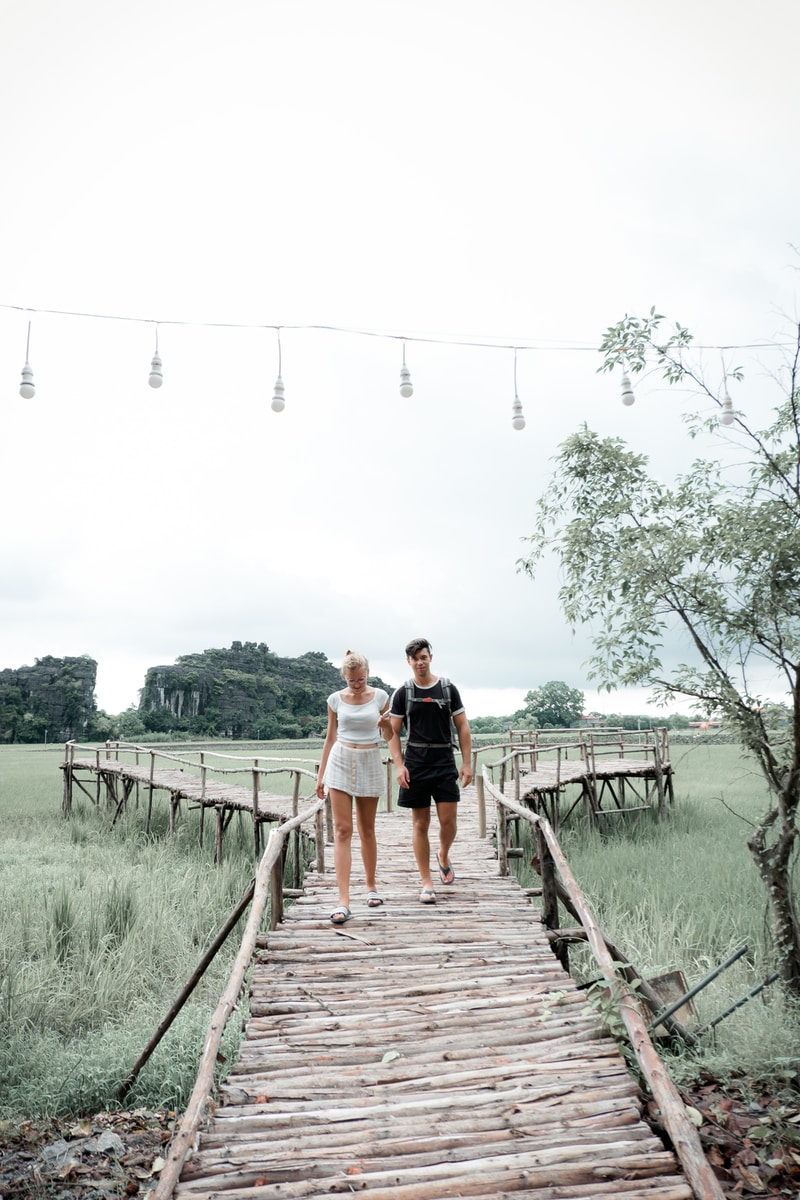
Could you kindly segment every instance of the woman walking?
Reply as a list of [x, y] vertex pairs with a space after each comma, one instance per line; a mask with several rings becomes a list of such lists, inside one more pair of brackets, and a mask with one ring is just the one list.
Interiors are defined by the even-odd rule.
[[328, 697], [328, 726], [318, 773], [317, 794], [322, 799], [327, 787], [330, 797], [334, 826], [334, 864], [340, 902], [329, 916], [333, 925], [343, 925], [350, 917], [350, 881], [352, 860], [353, 798], [365, 875], [368, 907], [378, 907], [384, 903], [376, 886], [377, 847], [375, 833], [375, 820], [379, 798], [384, 790], [384, 775], [381, 762], [382, 737], [390, 734], [390, 726], [383, 716], [389, 708], [389, 697], [385, 690], [368, 686], [369, 664], [362, 654], [348, 650], [342, 663], [341, 674], [346, 686]]

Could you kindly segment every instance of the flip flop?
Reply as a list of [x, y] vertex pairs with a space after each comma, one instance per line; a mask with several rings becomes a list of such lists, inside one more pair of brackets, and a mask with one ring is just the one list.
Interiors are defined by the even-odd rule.
[[384, 902], [377, 891], [370, 891], [367, 895], [367, 906], [371, 908], [376, 908], [384, 904]]
[[447, 867], [443, 867], [437, 852], [437, 860], [441, 881], [445, 885], [453, 885], [455, 878], [454, 867], [450, 863]]
[[436, 904], [436, 895], [434, 889], [425, 888], [420, 891], [420, 902], [424, 904]]
[[332, 911], [330, 915], [331, 923], [335, 925], [344, 925], [351, 916], [351, 911], [347, 905], [340, 905]]

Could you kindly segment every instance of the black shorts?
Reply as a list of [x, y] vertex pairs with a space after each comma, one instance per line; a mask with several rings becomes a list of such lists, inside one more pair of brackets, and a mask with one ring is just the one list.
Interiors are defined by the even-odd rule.
[[415, 775], [414, 763], [408, 764], [410, 777], [410, 788], [399, 788], [398, 805], [407, 808], [429, 808], [432, 802], [459, 802], [461, 797], [458, 781], [458, 774], [454, 763], [443, 765], [439, 770], [433, 770], [429, 767], [422, 772]]

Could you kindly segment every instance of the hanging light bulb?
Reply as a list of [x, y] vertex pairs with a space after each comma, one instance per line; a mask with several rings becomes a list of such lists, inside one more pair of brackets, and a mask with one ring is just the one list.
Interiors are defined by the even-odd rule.
[[734, 423], [735, 417], [733, 402], [728, 392], [726, 382], [723, 385], [723, 396], [721, 404], [721, 412], [719, 420], [722, 425], [728, 426]]
[[150, 371], [148, 381], [150, 388], [160, 388], [163, 384], [162, 361], [158, 351], [158, 326], [156, 326], [155, 347], [155, 351], [151, 360]]
[[406, 365], [405, 356], [405, 340], [403, 343], [403, 359], [400, 374], [400, 393], [403, 398], [410, 398], [413, 394], [413, 386], [411, 382], [410, 371]]
[[275, 412], [282, 412], [285, 407], [284, 385], [282, 380], [281, 371], [281, 353], [280, 332], [279, 328], [277, 332], [278, 346], [278, 373], [274, 388], [274, 392], [271, 404], [271, 409]]
[[274, 386], [274, 392], [271, 404], [272, 411], [279, 412], [283, 411], [285, 407], [284, 386], [281, 376], [279, 374]]
[[627, 370], [624, 367], [621, 382], [621, 397], [623, 405], [630, 406], [635, 402], [635, 397]]
[[35, 395], [35, 389], [32, 369], [29, 363], [29, 349], [30, 339], [31, 323], [29, 320], [28, 327], [25, 363], [21, 373], [20, 396], [25, 399], [32, 399]]
[[517, 351], [515, 347], [514, 354], [514, 400], [512, 406], [512, 426], [514, 430], [519, 431], [525, 428], [526, 423], [523, 413], [522, 405], [517, 393]]

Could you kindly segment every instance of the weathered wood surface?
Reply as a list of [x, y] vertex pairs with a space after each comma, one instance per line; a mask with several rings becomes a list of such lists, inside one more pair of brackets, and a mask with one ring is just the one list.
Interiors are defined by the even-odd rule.
[[[655, 779], [659, 772], [652, 759], [621, 758], [617, 759], [597, 759], [594, 768], [584, 759], [562, 759], [560, 763], [555, 760], [539, 758], [534, 770], [524, 769], [521, 779], [522, 794], [551, 791], [559, 785], [574, 783], [583, 784], [594, 776], [597, 780], [634, 778]], [[661, 774], [666, 776], [672, 772], [669, 762], [660, 766]]]
[[[76, 758], [72, 761], [72, 770], [76, 777], [82, 772], [89, 778], [100, 776], [140, 785], [148, 789], [151, 783], [154, 791], [167, 791], [174, 801], [185, 800], [190, 804], [206, 808], [222, 808], [254, 814], [253, 785], [231, 783], [214, 777], [209, 773], [204, 786], [200, 776], [179, 768], [158, 768], [151, 773], [149, 764], [143, 765], [107, 758], [100, 758], [99, 767], [95, 758]], [[292, 796], [275, 795], [260, 787], [257, 798], [257, 818], [269, 821], [288, 819], [292, 814]], [[313, 784], [309, 778], [307, 792], [313, 792]]]
[[252, 972], [250, 1012], [240, 1053], [220, 1091], [219, 1102], [173, 1193], [184, 1200], [322, 1197], [338, 1192], [368, 1191], [370, 1200], [435, 1200], [462, 1195], [484, 1200], [512, 1193], [533, 1200], [623, 1198], [627, 1200], [690, 1200], [692, 1193], [674, 1158], [642, 1119], [638, 1091], [616, 1046], [552, 952], [538, 913], [514, 879], [500, 877], [492, 845], [478, 838], [473, 788], [465, 791], [453, 858], [457, 879], [451, 888], [437, 883], [437, 905], [421, 906], [410, 841], [410, 817], [402, 811], [378, 815], [380, 909], [367, 909], [358, 849], [355, 843], [351, 921], [337, 929], [327, 919], [337, 900], [334, 872], [306, 874], [304, 891], [276, 930], [263, 937]]

